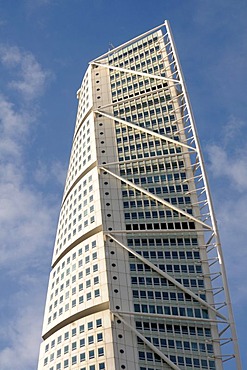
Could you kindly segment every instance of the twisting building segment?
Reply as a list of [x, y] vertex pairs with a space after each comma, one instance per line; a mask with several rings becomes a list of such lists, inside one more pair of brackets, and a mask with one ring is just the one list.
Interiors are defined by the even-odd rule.
[[81, 370], [128, 370], [195, 369], [224, 370], [224, 364], [231, 361], [233, 369], [241, 370], [237, 340], [221, 247], [201, 151], [187, 92], [169, 25], [167, 22], [106, 53], [90, 63], [77, 94], [78, 108], [73, 143], [58, 225], [44, 317], [43, 333], [38, 370], [76, 369]]

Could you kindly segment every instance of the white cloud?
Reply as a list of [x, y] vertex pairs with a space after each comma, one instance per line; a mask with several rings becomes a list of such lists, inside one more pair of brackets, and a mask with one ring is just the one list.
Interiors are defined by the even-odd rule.
[[62, 186], [64, 186], [67, 169], [67, 163], [65, 164], [58, 161], [57, 161], [50, 163], [44, 163], [40, 161], [39, 161], [36, 167], [34, 174], [35, 179], [38, 183], [43, 185], [49, 183], [50, 181], [54, 181], [61, 185]]
[[246, 137], [245, 123], [234, 117], [230, 117], [229, 121], [225, 124], [220, 141], [207, 146], [207, 156], [209, 160], [209, 171], [213, 181], [214, 194], [217, 194], [215, 205], [218, 222], [221, 236], [222, 246], [226, 262], [230, 284], [234, 287], [232, 294], [234, 301], [239, 303], [245, 301], [247, 297], [241, 293], [246, 290], [245, 284], [246, 278], [246, 262], [247, 254], [246, 245], [247, 203], [247, 153], [247, 145], [240, 145], [242, 138]]
[[15, 368], [22, 370], [34, 369], [36, 365], [41, 332], [41, 319], [44, 301], [44, 292], [39, 288], [44, 286], [42, 273], [49, 262], [51, 255], [57, 208], [56, 198], [49, 194], [45, 195], [37, 188], [33, 178], [32, 169], [28, 168], [29, 143], [34, 128], [38, 124], [35, 112], [36, 104], [31, 100], [37, 98], [44, 90], [49, 75], [36, 60], [34, 56], [15, 47], [0, 47], [0, 67], [10, 74], [1, 87], [6, 90], [10, 87], [20, 92], [20, 96], [25, 99], [24, 105], [20, 99], [13, 103], [4, 92], [0, 93], [0, 222], [1, 226], [0, 233], [0, 264], [2, 281], [7, 281], [7, 287], [4, 283], [1, 290], [4, 297], [1, 301], [0, 308], [3, 319], [0, 329], [1, 339], [0, 360], [1, 370], [9, 370]]
[[237, 150], [237, 152], [233, 150], [229, 146], [229, 152], [222, 146], [221, 146], [215, 144], [210, 147], [210, 149], [208, 152], [209, 159], [211, 163], [210, 168], [212, 172], [214, 177], [226, 177], [234, 189], [242, 192], [247, 189], [247, 165], [246, 167], [247, 159], [247, 148], [242, 148], [242, 150]]
[[[37, 189], [33, 189], [32, 181], [27, 178], [26, 170], [23, 155], [33, 122], [35, 122], [35, 117], [31, 115], [26, 110], [17, 111], [13, 104], [9, 103], [3, 95], [0, 98], [0, 128], [1, 132], [0, 143], [0, 156], [1, 160], [0, 175], [0, 196], [1, 200], [0, 213], [1, 230], [0, 231], [0, 246], [1, 258], [0, 265], [10, 263], [10, 268], [16, 265], [17, 261], [22, 263], [36, 251], [38, 257], [39, 255], [38, 250], [44, 245], [51, 236], [51, 229], [53, 213], [51, 206], [44, 198]], [[17, 266], [21, 266], [19, 262]]]
[[40, 281], [37, 280], [25, 286], [25, 291], [24, 289], [17, 293], [12, 295], [8, 303], [9, 307], [19, 307], [13, 314], [11, 322], [8, 320], [2, 323], [0, 330], [0, 334], [2, 338], [8, 338], [8, 343], [2, 351], [0, 351], [0, 362], [2, 370], [11, 370], [14, 368], [21, 370], [34, 369], [36, 364], [40, 340], [36, 333], [41, 333], [41, 321], [40, 319], [43, 312], [42, 305], [43, 307], [43, 292], [36, 288], [40, 285]]
[[[243, 133], [246, 127], [246, 123], [242, 120], [232, 115], [229, 119], [227, 123], [223, 126], [223, 143], [225, 148], [228, 145], [234, 145], [234, 142], [239, 144], [241, 150], [243, 149], [240, 145], [241, 139], [244, 139], [244, 143], [245, 141], [245, 137]], [[235, 147], [236, 151], [237, 147]]]
[[0, 59], [2, 63], [5, 67], [12, 68], [16, 68], [16, 78], [9, 82], [9, 87], [21, 93], [22, 97], [27, 100], [31, 100], [35, 99], [40, 96], [43, 92], [48, 79], [52, 75], [47, 71], [43, 70], [41, 66], [34, 57], [31, 53], [22, 51], [18, 48], [14, 46], [12, 47], [0, 46]]
[[10, 102], [0, 93], [0, 130], [1, 134], [0, 139], [0, 157], [5, 160], [9, 160], [9, 155], [17, 157], [20, 156], [22, 150], [20, 144], [26, 137], [28, 133], [30, 125], [35, 121], [31, 114], [27, 111], [23, 111], [19, 112], [15, 111], [14, 104]]

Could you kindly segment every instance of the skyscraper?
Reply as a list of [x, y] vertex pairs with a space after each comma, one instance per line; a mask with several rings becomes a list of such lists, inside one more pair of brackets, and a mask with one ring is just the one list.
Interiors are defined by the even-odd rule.
[[69, 165], [56, 236], [43, 325], [43, 342], [41, 346], [38, 370], [78, 369], [83, 370], [120, 370], [202, 369], [221, 370], [231, 360], [231, 368], [241, 369], [237, 340], [221, 247], [201, 151], [189, 100], [169, 24], [165, 23], [106, 53], [90, 63], [77, 94], [78, 110]]

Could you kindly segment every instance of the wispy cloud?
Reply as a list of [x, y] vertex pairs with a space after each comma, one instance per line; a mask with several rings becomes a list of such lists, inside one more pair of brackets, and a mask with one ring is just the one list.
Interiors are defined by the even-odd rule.
[[57, 161], [50, 163], [46, 163], [39, 161], [36, 167], [36, 169], [34, 173], [34, 177], [38, 184], [44, 185], [54, 180], [62, 186], [63, 186], [65, 182], [65, 178], [67, 170], [67, 163], [62, 163], [58, 161]]
[[223, 128], [220, 142], [208, 146], [208, 155], [210, 163], [210, 169], [215, 178], [226, 178], [234, 189], [241, 192], [247, 190], [247, 145], [244, 138], [246, 126], [245, 122], [235, 117], [230, 117], [229, 121], [223, 126]]
[[[215, 144], [211, 146], [209, 154], [209, 159], [211, 163], [210, 169], [211, 168], [214, 177], [225, 177], [236, 191], [246, 191], [247, 187], [247, 165], [246, 167], [247, 159], [247, 148], [242, 148], [242, 150], [233, 151], [227, 152], [224, 148], [219, 146]], [[231, 150], [231, 147], [228, 148]]]
[[9, 82], [9, 87], [21, 93], [24, 99], [29, 100], [35, 99], [40, 96], [43, 92], [46, 85], [48, 81], [48, 77], [51, 76], [51, 73], [42, 69], [40, 65], [35, 58], [31, 53], [22, 51], [17, 47], [13, 46], [13, 47], [0, 46], [0, 59], [2, 63], [5, 67], [10, 68], [16, 71], [16, 78]]
[[[34, 281], [29, 282], [17, 293], [12, 294], [5, 303], [5, 309], [8, 308], [12, 314], [12, 320], [3, 321], [0, 330], [1, 338], [7, 338], [8, 341], [4, 347], [0, 352], [0, 359], [1, 369], [6, 370], [11, 370], [14, 368], [18, 368], [20, 370], [34, 369], [37, 358], [37, 350], [39, 346], [39, 339], [36, 334], [41, 331], [41, 323], [40, 318], [42, 314], [42, 304], [43, 292], [37, 289], [40, 284], [39, 278]], [[12, 307], [19, 307], [13, 312]]]
[[[0, 268], [4, 274], [2, 280], [6, 279], [7, 285], [3, 283], [1, 290], [4, 297], [0, 305], [0, 317], [4, 317], [1, 323], [0, 358], [1, 370], [8, 370], [18, 367], [19, 370], [26, 370], [33, 369], [37, 360], [38, 345], [41, 322], [43, 293], [38, 288], [43, 277], [44, 266], [42, 260], [48, 260], [51, 254], [53, 234], [54, 234], [57, 206], [56, 197], [52, 198], [51, 194], [44, 195], [34, 181], [35, 169], [27, 171], [29, 142], [35, 126], [40, 123], [36, 114], [39, 96], [45, 89], [50, 73], [46, 72], [31, 53], [23, 51], [16, 47], [0, 46], [0, 65], [3, 74], [7, 74], [6, 83], [0, 92], [0, 158], [1, 162], [0, 173], [0, 256]], [[19, 95], [18, 104], [14, 103], [9, 92], [15, 90]], [[56, 168], [60, 166], [56, 163], [50, 166]], [[57, 179], [53, 175], [53, 180]]]
[[230, 281], [234, 286], [232, 293], [234, 301], [243, 302], [247, 297], [241, 293], [246, 290], [245, 285], [246, 263], [247, 253], [245, 245], [246, 241], [247, 207], [246, 209], [247, 199], [247, 144], [240, 145], [243, 136], [245, 138], [246, 124], [236, 117], [230, 117], [223, 128], [220, 141], [207, 146], [207, 155], [209, 162], [208, 168], [213, 181], [214, 191], [217, 195], [216, 210], [217, 217], [221, 234], [222, 244], [227, 264]]

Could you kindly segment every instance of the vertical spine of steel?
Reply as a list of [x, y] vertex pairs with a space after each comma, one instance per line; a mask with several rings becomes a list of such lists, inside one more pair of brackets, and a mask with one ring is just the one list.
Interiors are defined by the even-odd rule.
[[218, 257], [221, 271], [225, 297], [226, 302], [228, 311], [228, 322], [230, 326], [234, 350], [234, 355], [236, 363], [236, 370], [242, 370], [239, 348], [236, 330], [233, 313], [229, 290], [228, 285], [225, 265], [222, 250], [219, 233], [211, 196], [206, 172], [202, 153], [199, 141], [194, 118], [188, 94], [180, 63], [176, 49], [173, 37], [170, 26], [168, 21], [165, 21], [165, 25], [167, 32], [172, 48], [173, 52], [173, 56], [177, 66], [177, 70], [184, 95], [185, 100], [187, 107], [188, 112], [190, 119], [196, 148], [205, 187], [206, 195], [208, 201], [208, 205], [212, 226], [214, 233], [215, 238]]

